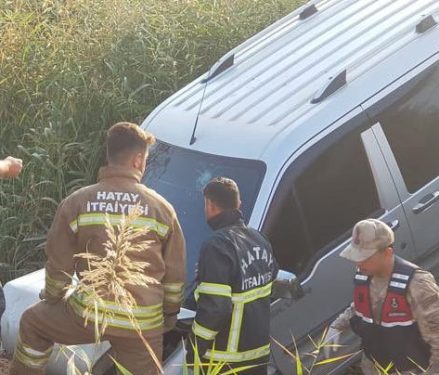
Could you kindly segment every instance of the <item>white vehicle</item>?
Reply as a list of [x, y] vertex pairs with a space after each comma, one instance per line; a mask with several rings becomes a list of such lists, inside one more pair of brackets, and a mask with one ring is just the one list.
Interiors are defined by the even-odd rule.
[[[395, 248], [398, 254], [434, 272], [439, 265], [439, 232], [436, 228], [439, 217], [439, 47], [439, 2], [435, 0], [318, 0], [306, 5], [277, 22], [228, 53], [204, 75], [170, 97], [148, 116], [142, 126], [154, 133], [159, 141], [152, 152], [144, 182], [170, 200], [178, 214], [188, 243], [188, 294], [185, 313], [194, 308], [190, 291], [200, 244], [210, 234], [203, 215], [202, 187], [210, 178], [220, 175], [235, 178], [242, 192], [243, 212], [250, 225], [263, 231], [270, 239], [281, 268], [296, 275], [298, 292], [295, 299], [273, 299], [271, 321], [273, 337], [288, 348], [294, 349], [293, 336], [301, 354], [311, 352], [309, 336], [319, 337], [325, 328], [352, 300], [354, 266], [337, 255], [349, 242], [351, 229], [358, 220], [370, 217], [379, 218], [390, 224], [396, 232]], [[12, 322], [8, 293], [20, 296], [24, 292], [18, 279], [6, 285], [7, 310], [2, 322], [6, 348], [10, 349], [18, 326]], [[295, 374], [295, 366], [289, 356], [273, 343], [271, 373]], [[188, 319], [166, 338], [167, 350], [176, 363], [181, 363], [182, 353], [180, 338], [190, 323]], [[342, 336], [342, 343], [348, 346], [339, 350], [338, 355], [354, 352], [358, 342], [352, 333]], [[321, 374], [341, 373], [355, 358], [319, 370]]]

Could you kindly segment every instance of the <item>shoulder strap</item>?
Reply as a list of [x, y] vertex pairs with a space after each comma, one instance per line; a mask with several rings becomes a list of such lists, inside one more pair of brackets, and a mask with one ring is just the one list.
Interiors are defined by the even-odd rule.
[[365, 285], [369, 285], [370, 283], [370, 277], [361, 273], [358, 269], [354, 277], [354, 285], [359, 286]]
[[419, 267], [414, 264], [407, 261], [399, 257], [395, 256], [395, 262], [394, 267], [389, 284], [388, 290], [396, 293], [406, 295], [408, 288], [408, 286], [414, 273]]

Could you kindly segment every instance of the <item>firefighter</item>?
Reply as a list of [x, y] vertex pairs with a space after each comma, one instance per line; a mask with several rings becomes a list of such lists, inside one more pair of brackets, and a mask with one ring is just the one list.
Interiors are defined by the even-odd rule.
[[421, 269], [417, 266], [394, 255], [393, 245], [394, 241], [394, 234], [391, 228], [381, 221], [373, 219], [367, 219], [357, 223], [353, 229], [352, 242], [340, 255], [356, 264], [358, 269], [354, 279], [354, 288], [353, 303], [331, 325], [327, 335], [326, 357], [330, 356], [332, 351], [336, 349], [340, 333], [350, 328], [361, 338], [363, 351], [361, 366], [364, 375], [377, 375], [383, 373], [377, 369], [391, 367], [388, 373], [417, 374], [439, 374], [439, 289], [432, 274]]
[[[149, 146], [154, 142], [154, 137], [135, 124], [119, 123], [109, 128], [106, 145], [108, 165], [100, 169], [97, 184], [80, 189], [61, 202], [49, 232], [45, 249], [47, 257], [45, 286], [41, 296], [42, 300], [25, 311], [21, 319], [18, 340], [9, 374], [18, 375], [44, 374], [54, 343], [69, 345], [91, 343], [95, 341], [95, 324], [102, 325], [103, 313], [109, 311], [115, 314], [104, 319], [108, 325], [102, 338], [111, 342], [113, 357], [133, 375], [147, 375], [159, 373], [157, 367], [130, 319], [129, 312], [109, 298], [97, 304], [97, 312], [86, 319], [85, 310], [93, 301], [85, 295], [74, 292], [66, 298], [66, 288], [75, 272], [81, 279], [81, 271], [87, 269], [86, 261], [73, 257], [78, 253], [90, 252], [105, 255], [104, 244], [108, 239], [104, 223], [108, 213], [114, 226], [133, 209], [139, 210], [141, 214], [135, 221], [135, 225], [140, 228], [147, 226], [149, 230], [144, 236], [149, 242], [141, 252], [126, 253], [134, 260], [150, 263], [144, 270], [145, 274], [159, 281], [155, 284], [141, 285], [130, 284], [125, 287], [136, 300], [136, 307], [131, 311], [142, 331], [143, 338], [147, 341], [157, 357], [161, 360], [163, 332], [175, 324], [182, 300], [185, 277], [185, 245], [183, 235], [173, 207], [162, 197], [140, 182], [145, 169]], [[105, 295], [106, 286], [101, 286]]]
[[22, 160], [9, 156], [7, 158], [0, 160], [0, 178], [17, 178], [20, 173], [22, 169]]
[[195, 346], [199, 358], [206, 363], [225, 363], [224, 370], [250, 365], [256, 365], [245, 374], [266, 374], [270, 348], [269, 342], [270, 298], [272, 284], [278, 270], [276, 261], [273, 256], [271, 246], [267, 239], [257, 231], [247, 226], [239, 209], [241, 203], [238, 187], [234, 181], [227, 178], [219, 177], [210, 181], [204, 188], [205, 214], [208, 224], [214, 232], [211, 238], [202, 246], [198, 263], [197, 286], [194, 294], [198, 305], [188, 345], [187, 364], [195, 364], [194, 353]]

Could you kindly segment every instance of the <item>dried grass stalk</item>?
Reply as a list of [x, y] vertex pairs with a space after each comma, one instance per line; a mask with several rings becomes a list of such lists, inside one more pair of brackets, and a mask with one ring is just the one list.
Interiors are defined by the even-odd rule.
[[94, 321], [95, 329], [95, 341], [99, 343], [108, 327], [108, 321], [116, 316], [110, 309], [105, 309], [106, 301], [114, 301], [115, 305], [128, 313], [128, 317], [138, 335], [154, 360], [158, 368], [162, 370], [160, 362], [145, 338], [133, 311], [137, 306], [136, 300], [128, 289], [130, 285], [146, 287], [160, 282], [154, 278], [146, 275], [146, 271], [150, 264], [145, 262], [135, 260], [135, 253], [147, 251], [152, 241], [145, 239], [149, 229], [145, 227], [140, 229], [132, 225], [140, 215], [140, 211], [137, 206], [127, 216], [123, 215], [119, 224], [115, 226], [111, 224], [110, 218], [106, 214], [105, 223], [105, 229], [108, 240], [104, 243], [104, 256], [93, 253], [93, 249], [87, 249], [87, 252], [75, 254], [75, 258], [87, 261], [87, 269], [79, 273], [79, 281], [75, 287], [75, 293], [86, 295], [87, 303], [84, 311], [85, 325], [90, 320]]

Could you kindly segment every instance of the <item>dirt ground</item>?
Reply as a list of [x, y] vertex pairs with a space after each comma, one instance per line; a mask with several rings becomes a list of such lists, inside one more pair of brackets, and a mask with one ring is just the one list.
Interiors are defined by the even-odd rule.
[[0, 375], [6, 375], [8, 374], [9, 360], [7, 358], [1, 357], [0, 358]]
[[0, 341], [0, 375], [8, 375], [8, 372], [10, 360], [6, 354], [6, 353], [2, 346]]

